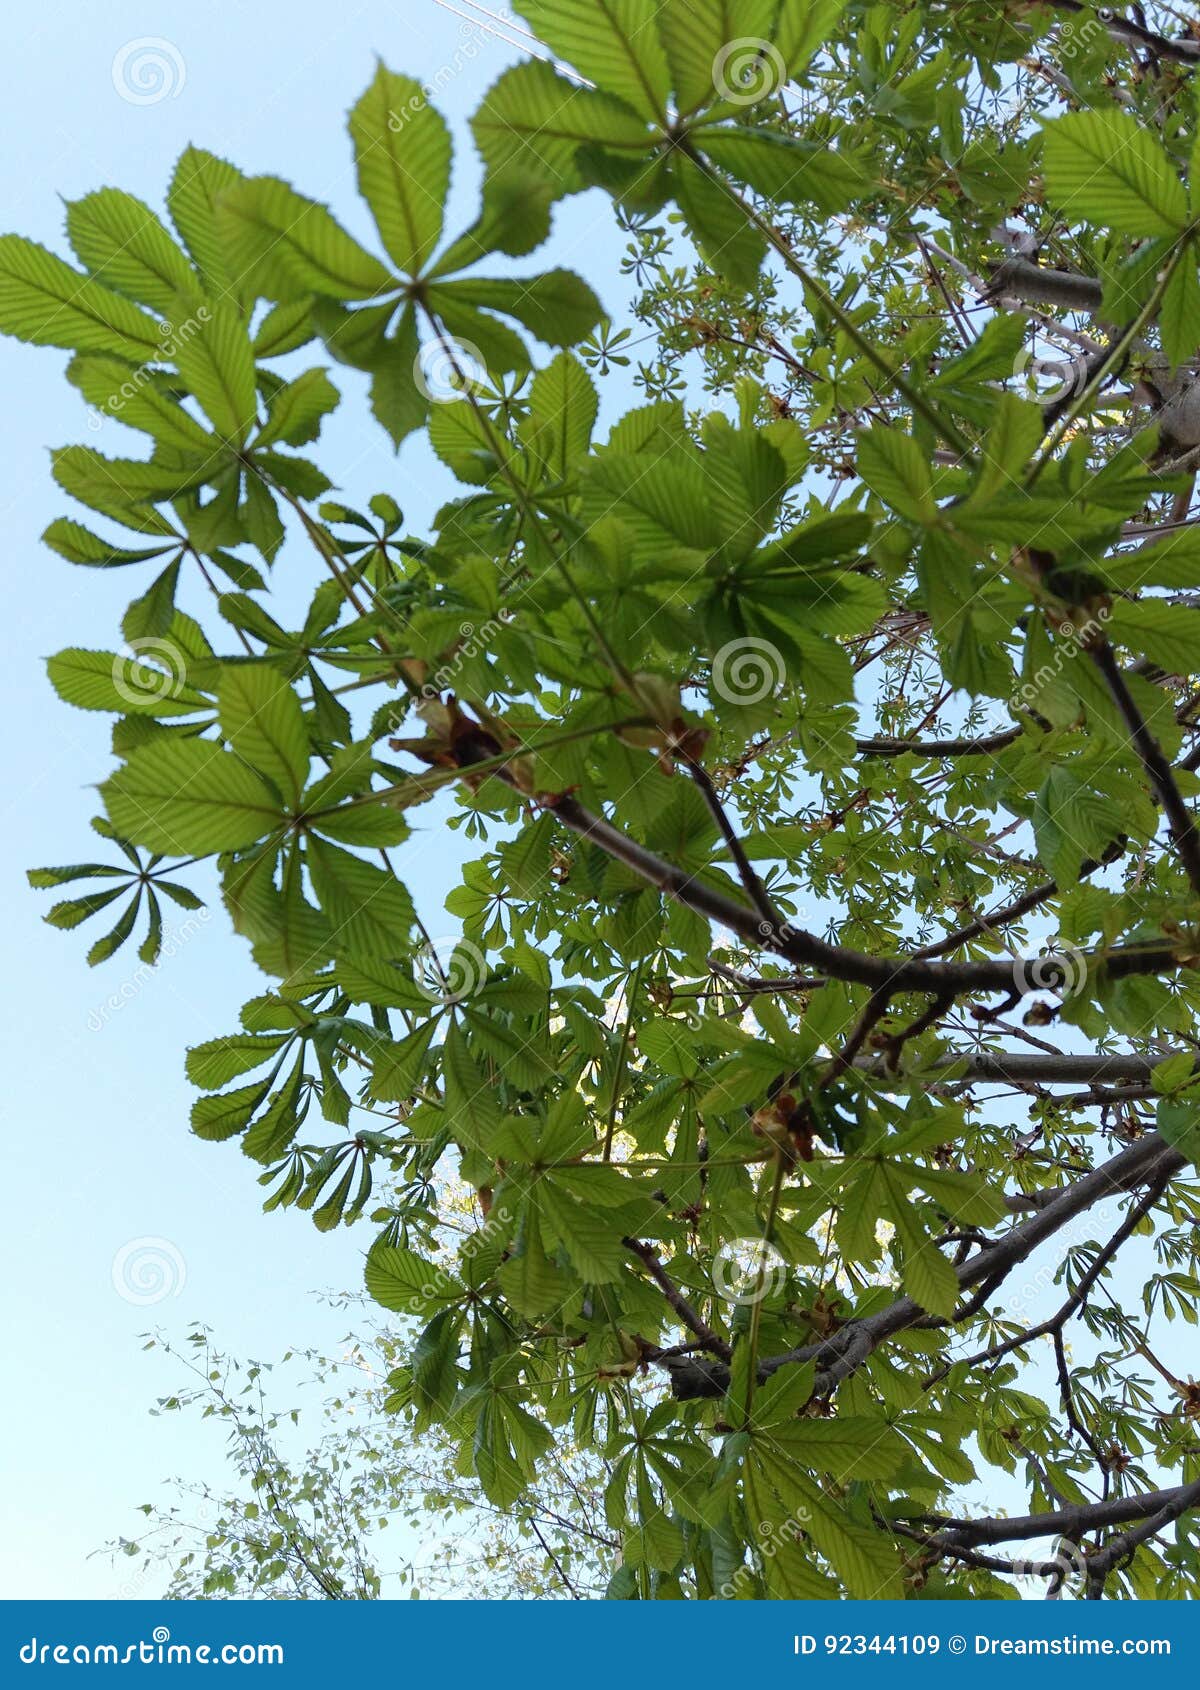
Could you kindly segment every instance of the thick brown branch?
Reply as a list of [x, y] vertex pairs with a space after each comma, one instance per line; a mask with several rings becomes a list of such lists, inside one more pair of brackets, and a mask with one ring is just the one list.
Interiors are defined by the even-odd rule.
[[1200, 41], [1184, 38], [1169, 38], [1109, 8], [1095, 8], [1078, 0], [1048, 0], [1054, 9], [1096, 19], [1114, 39], [1148, 49], [1153, 56], [1169, 58], [1185, 65], [1196, 65], [1200, 60]]
[[[1028, 979], [1029, 970], [1010, 960], [942, 962], [895, 956], [875, 956], [832, 944], [789, 924], [768, 923], [754, 911], [686, 871], [658, 857], [603, 818], [592, 814], [570, 794], [551, 799], [547, 807], [571, 830], [628, 867], [648, 883], [733, 932], [754, 947], [772, 950], [798, 967], [812, 967], [835, 978], [897, 993], [908, 990], [957, 996], [982, 992], [1025, 993], [1069, 983], [1081, 957], [1039, 958], [1038, 981]], [[1082, 953], [1084, 962], [1094, 959], [1112, 979], [1139, 974], [1173, 972], [1184, 964], [1169, 943], [1120, 946], [1106, 952]]]
[[692, 1307], [666, 1272], [654, 1249], [650, 1245], [628, 1236], [622, 1242], [643, 1264], [662, 1292], [667, 1302], [683, 1324], [699, 1339], [706, 1349], [728, 1362], [732, 1353], [729, 1344], [719, 1337], [703, 1320]]
[[[1022, 1051], [1014, 1052], [975, 1051], [967, 1053], [945, 1053], [920, 1071], [923, 1079], [956, 1069], [963, 1080], [1003, 1082], [1114, 1084], [1122, 1083], [1147, 1084], [1154, 1067], [1165, 1057], [1153, 1060], [1136, 1054], [1068, 1053], [1050, 1055]], [[858, 1069], [880, 1080], [888, 1080], [891, 1071], [885, 1057], [869, 1057], [854, 1064]]]
[[855, 740], [856, 748], [860, 754], [881, 757], [911, 755], [929, 758], [994, 755], [1018, 739], [1023, 730], [1019, 727], [980, 738], [959, 738], [939, 740], [910, 740], [885, 736]]
[[[1118, 1534], [1097, 1554], [1087, 1559], [1088, 1584], [1087, 1593], [1090, 1600], [1101, 1596], [1106, 1577], [1119, 1561], [1126, 1559], [1138, 1545], [1147, 1541], [1188, 1512], [1200, 1505], [1200, 1479], [1171, 1492], [1152, 1493], [1159, 1506], [1135, 1528]], [[1152, 1499], [1149, 1495], [1139, 1499], [1143, 1505]]]
[[1143, 1521], [1147, 1524], [1135, 1536], [1140, 1541], [1162, 1527], [1155, 1520], [1167, 1525], [1200, 1502], [1200, 1480], [1188, 1484], [1133, 1496], [1109, 1498], [1100, 1502], [1071, 1505], [1046, 1513], [1025, 1516], [995, 1517], [947, 1522], [934, 1540], [949, 1547], [999, 1544], [1039, 1537], [1063, 1537], [1072, 1542], [1106, 1527]]
[[[1154, 1133], [1150, 1133], [1100, 1167], [1056, 1193], [1033, 1216], [956, 1268], [960, 1289], [991, 1288], [1071, 1219], [1108, 1197], [1152, 1179], [1165, 1181], [1187, 1166], [1186, 1158]], [[932, 1320], [914, 1300], [906, 1296], [873, 1316], [851, 1322], [827, 1339], [763, 1360], [759, 1364], [760, 1380], [768, 1377], [782, 1366], [813, 1360], [818, 1366], [816, 1390], [823, 1395], [861, 1366], [881, 1343], [911, 1326], [948, 1323]], [[728, 1369], [717, 1365], [683, 1359], [667, 1363], [675, 1394], [683, 1398], [721, 1396], [728, 1385]], [[954, 1318], [966, 1317], [971, 1305]]]

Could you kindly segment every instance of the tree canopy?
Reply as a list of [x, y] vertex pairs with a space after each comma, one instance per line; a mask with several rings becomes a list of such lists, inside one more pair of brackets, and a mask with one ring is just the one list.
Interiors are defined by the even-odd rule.
[[[1200, 1567], [1200, 1390], [1186, 1368], [1198, 1316], [1200, 897], [1200, 538], [1192, 494], [1200, 461], [1200, 31], [1174, 13], [1007, 0], [518, 0], [532, 56], [502, 74], [469, 121], [482, 171], [477, 220], [446, 229], [451, 129], [417, 81], [382, 65], [349, 115], [350, 148], [378, 238], [364, 246], [303, 189], [190, 146], [166, 189], [166, 217], [114, 187], [67, 206], [72, 263], [14, 234], [0, 238], [0, 329], [74, 354], [66, 371], [96, 418], [129, 428], [129, 457], [69, 444], [52, 461], [70, 508], [44, 538], [71, 565], [126, 569], [137, 583], [115, 652], [65, 648], [48, 665], [61, 700], [115, 717], [98, 861], [32, 871], [35, 886], [74, 888], [48, 919], [61, 928], [117, 913], [88, 960], [106, 960], [147, 921], [141, 956], [158, 955], [165, 900], [192, 905], [191, 867], [213, 863], [227, 917], [267, 978], [230, 1034], [189, 1050], [194, 1134], [244, 1151], [272, 1209], [364, 1229], [365, 1288], [407, 1335], [387, 1401], [417, 1438], [433, 1427], [495, 1508], [515, 1509], [566, 1438], [607, 1464], [603, 1527], [621, 1546], [608, 1594], [622, 1598], [1002, 1596], [1031, 1568], [1050, 1594], [1194, 1596]], [[340, 396], [332, 366], [369, 373], [371, 412], [397, 448], [422, 431], [459, 489], [419, 535], [384, 487], [359, 511], [331, 501], [318, 438]], [[576, 272], [542, 265], [558, 200], [592, 190], [640, 288], [636, 341]], [[446, 905], [462, 936], [448, 947], [406, 888], [406, 854], [447, 828], [479, 847]], [[315, 582], [301, 627], [272, 615], [272, 575]], [[470, 1194], [470, 1225], [447, 1238], [449, 1189]], [[600, 402], [637, 380], [637, 404], [600, 424]]]

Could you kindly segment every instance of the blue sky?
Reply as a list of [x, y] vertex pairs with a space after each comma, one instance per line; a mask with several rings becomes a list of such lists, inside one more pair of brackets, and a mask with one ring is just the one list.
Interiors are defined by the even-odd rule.
[[[39, 545], [46, 523], [73, 510], [51, 480], [47, 448], [82, 440], [110, 453], [138, 451], [117, 423], [89, 435], [82, 397], [60, 377], [69, 355], [0, 339], [0, 498], [12, 647], [0, 674], [7, 732], [0, 840], [11, 961], [3, 979], [4, 1085], [1, 1108], [10, 1194], [0, 1256], [8, 1292], [3, 1327], [9, 1367], [0, 1425], [11, 1468], [5, 1487], [11, 1522], [0, 1546], [0, 1581], [6, 1597], [107, 1597], [126, 1586], [129, 1569], [89, 1555], [111, 1536], [137, 1533], [137, 1503], [159, 1499], [169, 1475], [218, 1476], [223, 1466], [218, 1430], [177, 1417], [149, 1418], [148, 1407], [180, 1383], [179, 1372], [138, 1340], [153, 1325], [180, 1337], [193, 1319], [209, 1323], [222, 1349], [268, 1359], [293, 1343], [335, 1345], [350, 1322], [315, 1295], [358, 1286], [366, 1228], [320, 1236], [305, 1215], [261, 1216], [254, 1168], [234, 1145], [204, 1145], [186, 1127], [193, 1092], [182, 1071], [186, 1046], [234, 1029], [240, 1004], [264, 983], [218, 905], [206, 922], [177, 913], [173, 957], [151, 973], [127, 950], [93, 971], [83, 961], [89, 938], [52, 931], [40, 919], [55, 895], [28, 891], [25, 868], [105, 856], [87, 824], [100, 807], [91, 787], [110, 769], [108, 716], [82, 714], [57, 701], [44, 677], [43, 658], [66, 645], [119, 649], [119, 616], [148, 573], [74, 569]], [[438, 87], [458, 145], [447, 226], [461, 226], [473, 215], [476, 167], [464, 121], [501, 68], [518, 56], [429, 0], [396, 5], [210, 1], [204, 8], [156, 2], [20, 9], [9, 18], [1, 225], [66, 254], [62, 203], [105, 185], [121, 186], [159, 209], [174, 160], [189, 141], [229, 157], [245, 171], [279, 173], [328, 203], [361, 240], [375, 244], [369, 216], [356, 194], [344, 114], [371, 77], [375, 57]], [[360, 377], [334, 369], [344, 401], [318, 448], [321, 463], [350, 504], [384, 489], [398, 499], [417, 533], [451, 490], [451, 479], [418, 439], [398, 457], [367, 411]], [[585, 272], [618, 321], [628, 290], [617, 273], [620, 247], [607, 206], [585, 198], [559, 209], [550, 261]], [[437, 936], [454, 930], [440, 906], [459, 860], [445, 833], [407, 846], [402, 870]], [[173, 1293], [150, 1305], [130, 1301], [113, 1286], [139, 1240], [162, 1262]], [[283, 611], [302, 601], [314, 578], [303, 551], [284, 547], [274, 571]], [[148, 55], [161, 63], [170, 91], [150, 102], [136, 78]]]

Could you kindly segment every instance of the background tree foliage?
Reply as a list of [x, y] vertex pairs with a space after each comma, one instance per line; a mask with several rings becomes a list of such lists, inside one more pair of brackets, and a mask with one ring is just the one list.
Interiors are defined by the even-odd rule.
[[[370, 1600], [390, 1596], [586, 1599], [603, 1595], [621, 1541], [603, 1519], [603, 1493], [611, 1469], [597, 1451], [580, 1451], [560, 1436], [555, 1461], [542, 1469], [515, 1509], [491, 1504], [471, 1476], [461, 1473], [456, 1440], [439, 1427], [415, 1442], [389, 1406], [388, 1373], [400, 1362], [405, 1339], [371, 1328], [347, 1339], [335, 1356], [289, 1351], [274, 1362], [241, 1361], [217, 1351], [207, 1330], [195, 1327], [178, 1347], [160, 1334], [147, 1344], [171, 1357], [180, 1369], [179, 1389], [158, 1402], [153, 1414], [198, 1414], [225, 1435], [229, 1480], [218, 1484], [177, 1479], [168, 1502], [142, 1504], [145, 1523], [136, 1540], [122, 1537], [108, 1547], [121, 1579], [118, 1594], [132, 1598], [162, 1587], [174, 1599]], [[314, 1440], [300, 1438], [315, 1409], [321, 1433]]]
[[[997, 1596], [1032, 1562], [1050, 1593], [1194, 1595], [1200, 1394], [1177, 1336], [1197, 1323], [1199, 838], [1196, 827], [1200, 548], [1191, 502], [1200, 445], [1196, 67], [1200, 34], [1166, 6], [1130, 18], [1078, 4], [807, 0], [525, 0], [518, 10], [547, 52], [503, 74], [471, 121], [485, 173], [476, 223], [447, 232], [448, 126], [414, 82], [381, 66], [349, 118], [359, 186], [379, 233], [370, 251], [296, 187], [189, 148], [166, 193], [170, 223], [114, 188], [68, 206], [73, 264], [14, 235], [0, 239], [0, 328], [75, 353], [67, 373], [90, 406], [133, 429], [129, 458], [66, 446], [53, 473], [76, 506], [45, 538], [69, 562], [136, 575], [121, 653], [65, 649], [49, 665], [62, 699], [116, 715], [100, 832], [127, 861], [34, 871], [37, 885], [94, 881], [49, 918], [71, 927], [133, 892], [92, 961], [112, 953], [147, 909], [149, 957], [180, 872], [215, 857], [225, 909], [270, 981], [236, 1030], [187, 1054], [200, 1137], [241, 1142], [276, 1207], [305, 1207], [321, 1229], [370, 1218], [366, 1290], [414, 1328], [387, 1399], [418, 1438], [434, 1427], [495, 1508], [517, 1510], [565, 1437], [607, 1464], [604, 1529], [621, 1543], [613, 1597]], [[419, 429], [463, 487], [427, 535], [411, 535], [386, 489], [361, 513], [335, 504], [313, 452], [338, 393], [327, 360], [370, 372], [372, 411], [397, 446]], [[512, 265], [547, 243], [554, 201], [589, 187], [611, 197], [650, 338], [615, 329], [579, 275]], [[448, 905], [464, 938], [442, 955], [403, 884], [409, 828], [426, 817], [480, 843]], [[270, 567], [284, 544], [317, 582], [302, 628], [270, 613]], [[449, 1261], [437, 1244], [447, 1174], [475, 1192], [473, 1223]], [[646, 401], [600, 429], [599, 394], [634, 359]], [[212, 590], [205, 624], [175, 607], [184, 579]], [[1027, 1511], [978, 1508], [1003, 1472]], [[710, 407], [685, 405], [697, 349]]]

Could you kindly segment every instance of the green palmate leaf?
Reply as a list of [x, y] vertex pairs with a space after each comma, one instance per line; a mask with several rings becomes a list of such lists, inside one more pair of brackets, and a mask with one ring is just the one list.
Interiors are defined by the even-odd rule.
[[[183, 654], [163, 640], [146, 647], [146, 659], [121, 654], [69, 648], [47, 660], [47, 674], [60, 698], [80, 709], [142, 713], [152, 716], [188, 715], [211, 709], [211, 701], [186, 683], [186, 663]], [[154, 656], [162, 668], [147, 660]]]
[[288, 802], [296, 805], [307, 780], [310, 753], [307, 732], [299, 700], [291, 686], [277, 671], [264, 665], [240, 665], [223, 670], [219, 690], [219, 720], [223, 736], [246, 763], [270, 780]]
[[449, 351], [445, 341], [430, 343], [439, 349], [433, 366], [435, 398], [449, 396], [438, 391], [444, 383], [448, 390], [464, 380], [483, 379], [494, 386], [503, 375], [510, 372], [526, 373], [530, 366], [529, 354], [523, 338], [504, 323], [466, 303], [452, 292], [460, 284], [440, 284], [430, 291], [430, 303], [440, 320], [440, 327], [449, 335]]
[[0, 236], [0, 331], [35, 344], [114, 353], [135, 363], [163, 358], [161, 327], [155, 319], [96, 280], [79, 273], [40, 245], [15, 235]]
[[262, 1035], [240, 1033], [216, 1039], [189, 1049], [186, 1059], [186, 1071], [191, 1082], [202, 1089], [212, 1091], [226, 1085], [233, 1079], [266, 1063], [288, 1040], [291, 1035], [284, 1033]]
[[846, 0], [782, 0], [770, 40], [778, 52], [789, 78], [796, 77], [830, 35], [846, 7]]
[[1114, 586], [1135, 591], [1146, 586], [1188, 588], [1200, 577], [1200, 532], [1187, 528], [1168, 533], [1162, 539], [1105, 560], [1104, 573]]
[[858, 436], [858, 463], [863, 479], [884, 502], [902, 515], [919, 522], [930, 522], [936, 515], [931, 473], [926, 455], [914, 439], [896, 430], [875, 428]]
[[340, 848], [309, 838], [306, 859], [316, 898], [331, 924], [336, 945], [365, 958], [405, 956], [410, 951], [414, 911], [407, 889], [393, 876]]
[[895, 1553], [884, 1534], [851, 1521], [843, 1504], [823, 1492], [777, 1444], [771, 1432], [753, 1439], [744, 1467], [746, 1499], [759, 1542], [769, 1537], [772, 1547], [787, 1540], [788, 1534], [803, 1531], [825, 1558], [849, 1594], [862, 1599], [894, 1598], [900, 1594], [899, 1566]]
[[722, 71], [737, 50], [730, 45], [740, 40], [744, 42], [763, 41], [771, 36], [778, 0], [740, 0], [735, 15], [730, 0], [662, 0], [658, 7], [658, 28], [670, 68], [671, 80], [680, 113], [686, 116], [728, 92], [729, 84]]
[[349, 845], [384, 847], [402, 844], [410, 835], [411, 829], [402, 812], [397, 808], [380, 803], [360, 804], [314, 814], [310, 825], [323, 837]]
[[89, 966], [95, 966], [111, 957], [126, 941], [131, 935], [141, 903], [141, 893], [140, 889], [130, 900], [113, 928], [90, 947], [86, 959]]
[[640, 455], [609, 452], [591, 460], [585, 492], [585, 511], [594, 521], [607, 514], [618, 514], [634, 534], [639, 552], [650, 552], [672, 541], [690, 550], [705, 551], [720, 546], [726, 532], [714, 507], [710, 484], [701, 461], [693, 455], [671, 454], [654, 464]]
[[496, 252], [523, 257], [549, 237], [551, 207], [556, 196], [553, 188], [514, 165], [511, 169], [500, 165], [486, 177], [482, 187], [482, 201], [479, 215], [475, 222], [447, 248], [430, 273], [433, 277], [451, 275]]
[[489, 1151], [499, 1126], [499, 1112], [494, 1091], [479, 1066], [460, 1027], [455, 1023], [447, 1034], [443, 1050], [443, 1070], [445, 1085], [445, 1107], [450, 1130], [464, 1146]]
[[463, 401], [450, 401], [433, 405], [428, 429], [430, 443], [438, 457], [463, 481], [484, 486], [498, 473], [502, 461], [497, 455], [497, 442], [474, 407]]
[[307, 371], [280, 389], [270, 401], [267, 421], [257, 435], [255, 445], [260, 447], [281, 442], [295, 446], [306, 444], [318, 438], [323, 418], [338, 406], [340, 395], [323, 369], [315, 368]]
[[243, 278], [231, 266], [218, 228], [217, 203], [222, 194], [244, 180], [241, 172], [228, 162], [202, 149], [190, 146], [180, 155], [167, 195], [168, 208], [173, 222], [207, 288], [210, 297], [221, 298], [230, 293], [239, 299], [243, 291]]
[[268, 1166], [284, 1154], [294, 1138], [308, 1105], [308, 1098], [302, 1101], [303, 1071], [303, 1057], [301, 1053], [288, 1077], [272, 1097], [266, 1109], [248, 1129], [243, 1139], [243, 1153]]
[[104, 354], [86, 353], [74, 358], [68, 370], [68, 376], [101, 418], [109, 417], [150, 434], [163, 445], [184, 453], [208, 454], [219, 448], [219, 442], [179, 404], [165, 394], [144, 371], [132, 370], [126, 361]]
[[598, 0], [594, 7], [583, 8], [569, 0], [520, 0], [519, 9], [539, 38], [605, 93], [617, 96], [651, 123], [665, 123], [671, 75], [656, 26], [657, 0]]
[[941, 1252], [910, 1206], [906, 1176], [886, 1166], [883, 1174], [890, 1196], [889, 1217], [894, 1223], [900, 1247], [902, 1276], [906, 1293], [929, 1313], [949, 1318], [954, 1312], [958, 1295], [958, 1278], [952, 1265]]
[[173, 353], [180, 373], [221, 437], [237, 446], [243, 445], [258, 416], [255, 364], [246, 327], [240, 315], [226, 304], [199, 307], [190, 334], [177, 334]]
[[397, 447], [415, 430], [424, 426], [430, 411], [429, 388], [417, 379], [420, 348], [416, 316], [412, 307], [406, 307], [399, 319], [394, 333], [383, 343], [373, 366], [370, 400], [372, 412]]
[[57, 903], [46, 913], [45, 920], [52, 926], [66, 930], [71, 930], [109, 906], [119, 897], [125, 894], [129, 888], [125, 885], [102, 892], [97, 892]]
[[175, 465], [107, 457], [87, 447], [73, 446], [52, 453], [55, 478], [63, 489], [82, 502], [131, 526], [149, 532], [173, 532], [166, 520], [145, 508], [155, 502], [170, 499], [204, 483], [209, 460], [199, 455]]
[[283, 820], [278, 799], [260, 777], [232, 754], [205, 740], [165, 740], [145, 746], [100, 787], [112, 825], [133, 842], [172, 855], [201, 855], [245, 848], [277, 829]]
[[592, 288], [572, 271], [553, 270], [522, 280], [473, 278], [438, 284], [435, 297], [440, 301], [453, 300], [512, 315], [548, 345], [571, 346], [586, 338], [603, 318], [603, 310]]
[[1170, 160], [1156, 137], [1132, 116], [1112, 109], [1071, 113], [1047, 125], [1043, 142], [1043, 157], [1048, 191], [1054, 203], [1067, 217], [1086, 218], [1124, 234], [1139, 236], [1177, 235], [1188, 222], [1187, 196]]
[[850, 156], [820, 144], [794, 141], [773, 132], [739, 129], [705, 131], [701, 145], [709, 158], [733, 177], [776, 202], [788, 205], [810, 203], [827, 215], [843, 212], [866, 186], [868, 179], [862, 166]]
[[473, 1443], [475, 1469], [485, 1493], [498, 1508], [512, 1508], [529, 1485], [536, 1457], [544, 1453], [553, 1440], [547, 1428], [518, 1406], [497, 1395], [489, 1395], [480, 1412]]
[[254, 334], [252, 344], [256, 357], [260, 359], [279, 356], [311, 341], [315, 332], [312, 304], [307, 298], [274, 306], [267, 312]]
[[1200, 669], [1200, 611], [1171, 605], [1164, 601], [1147, 599], [1134, 602], [1123, 601], [1113, 606], [1107, 625], [1111, 637], [1170, 672], [1188, 676]]
[[107, 286], [172, 319], [180, 299], [199, 298], [201, 291], [200, 280], [187, 258], [151, 209], [132, 195], [108, 187], [67, 205], [67, 234], [80, 261]]
[[[1190, 807], [1200, 794], [1189, 694], [1200, 679], [1200, 530], [1187, 500], [1200, 406], [1187, 388], [1200, 340], [1194, 213], [1200, 157], [1188, 67], [1144, 64], [1098, 29], [1053, 31], [1036, 7], [843, 6], [842, 0], [528, 0], [533, 60], [504, 71], [473, 121], [485, 165], [476, 223], [446, 243], [451, 132], [416, 81], [380, 66], [349, 118], [364, 221], [345, 226], [300, 191], [188, 148], [168, 191], [174, 234], [138, 199], [107, 188], [67, 208], [78, 264], [11, 237], [0, 245], [0, 328], [74, 348], [67, 375], [99, 427], [141, 430], [125, 458], [69, 447], [53, 474], [83, 509], [49, 525], [49, 548], [85, 568], [148, 564], [113, 605], [127, 651], [60, 650], [49, 669], [60, 698], [113, 716], [103, 856], [32, 871], [54, 927], [167, 965], [177, 947], [163, 917], [197, 907], [170, 867], [214, 853], [224, 908], [273, 987], [252, 997], [234, 1031], [188, 1051], [197, 1137], [242, 1141], [267, 1210], [302, 1209], [321, 1232], [360, 1220], [380, 1351], [297, 1473], [276, 1457], [257, 1388], [236, 1398], [256, 1503], [231, 1508], [174, 1575], [175, 1594], [378, 1596], [364, 1523], [450, 1501], [489, 1507], [488, 1588], [647, 1600], [987, 1599], [1013, 1593], [994, 1556], [952, 1556], [970, 1484], [1017, 1516], [1077, 1504], [1093, 1546], [1121, 1526], [1086, 1474], [1088, 1448], [1127, 1452], [1123, 1491], [1176, 1482], [1187, 1417], [1172, 1410], [1200, 1282], [1192, 1180], [1145, 1130], [1196, 1158], [1196, 866], [1152, 746]], [[1195, 1534], [1182, 1514], [1169, 1543], [1136, 1543], [1107, 1573], [1106, 1597], [1192, 1594]], [[1042, 1401], [1026, 1387], [1063, 1286], [1076, 1290], [1084, 1352]], [[374, 413], [397, 444], [419, 429], [411, 486], [324, 418], [366, 400]], [[589, 188], [549, 257], [507, 264], [548, 239], [554, 201]], [[762, 1300], [748, 1304], [739, 1262], [768, 1229]], [[618, 269], [631, 294], [615, 326], [598, 303]], [[1123, 689], [1096, 659], [1104, 636], [1121, 658]], [[230, 1377], [208, 1354], [206, 1407]], [[1063, 346], [1065, 386], [1035, 356]], [[1025, 1273], [1035, 1242], [1054, 1272]]]
[[164, 556], [169, 547], [165, 546], [136, 549], [122, 549], [106, 541], [82, 525], [65, 517], [52, 522], [42, 535], [42, 542], [70, 562], [89, 567], [119, 567]]
[[192, 1131], [201, 1139], [216, 1142], [225, 1140], [245, 1130], [254, 1114], [266, 1097], [270, 1082], [256, 1082], [250, 1085], [219, 1094], [199, 1097], [193, 1104], [190, 1119]]
[[1198, 271], [1196, 242], [1192, 240], [1184, 256], [1175, 266], [1168, 281], [1160, 315], [1160, 322], [1164, 349], [1173, 365], [1182, 364], [1194, 355], [1200, 344], [1200, 275]]
[[182, 558], [177, 555], [154, 580], [146, 591], [129, 605], [122, 620], [122, 631], [134, 650], [140, 649], [144, 643], [162, 637], [169, 631], [175, 612], [175, 601]]
[[998, 492], [1017, 488], [1034, 452], [1045, 433], [1045, 423], [1040, 406], [1022, 400], [1011, 394], [1000, 395], [983, 447], [983, 464], [972, 488], [969, 502], [981, 504]]
[[621, 101], [569, 82], [544, 63], [530, 62], [506, 71], [490, 90], [471, 121], [478, 148], [489, 168], [496, 170], [533, 173], [558, 196], [578, 192], [584, 185], [575, 156], [584, 145], [623, 149], [633, 157], [648, 150], [649, 138], [644, 122]]
[[582, 1279], [593, 1284], [609, 1283], [619, 1280], [628, 1262], [620, 1227], [557, 1189], [553, 1181], [544, 1181], [541, 1192], [541, 1206], [546, 1228], [565, 1251], [569, 1260]]
[[460, 1282], [441, 1268], [410, 1250], [386, 1246], [376, 1246], [367, 1258], [364, 1277], [368, 1294], [383, 1307], [397, 1313], [428, 1314], [448, 1303], [456, 1301], [465, 1294]]
[[735, 284], [747, 288], [754, 286], [766, 249], [764, 238], [748, 223], [741, 209], [723, 188], [690, 159], [676, 160], [673, 172], [675, 198], [702, 255], [718, 273], [725, 275]]
[[579, 361], [569, 353], [562, 353], [534, 378], [530, 391], [530, 411], [521, 424], [520, 441], [545, 467], [550, 479], [564, 479], [571, 467], [586, 454], [598, 412], [598, 397], [594, 385]]
[[218, 226], [232, 270], [260, 295], [285, 302], [316, 293], [343, 300], [367, 300], [395, 289], [397, 280], [339, 225], [327, 208], [299, 194], [281, 179], [267, 176], [244, 180], [220, 193], [218, 201]]
[[780, 1453], [790, 1456], [803, 1470], [830, 1474], [840, 1487], [854, 1480], [892, 1480], [904, 1464], [907, 1454], [906, 1446], [893, 1428], [877, 1416], [840, 1414], [831, 1419], [802, 1418], [771, 1425], [769, 1432]]
[[1156, 1122], [1162, 1137], [1200, 1167], [1200, 1107], [1195, 1097], [1186, 1093], [1179, 1097], [1162, 1097], [1157, 1105]]
[[354, 146], [360, 192], [369, 203], [385, 249], [402, 274], [414, 275], [423, 270], [437, 245], [442, 231], [442, 211], [450, 180], [451, 142], [447, 124], [431, 105], [421, 84], [409, 77], [395, 75], [379, 63], [374, 80], [350, 114], [349, 127]]

